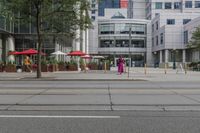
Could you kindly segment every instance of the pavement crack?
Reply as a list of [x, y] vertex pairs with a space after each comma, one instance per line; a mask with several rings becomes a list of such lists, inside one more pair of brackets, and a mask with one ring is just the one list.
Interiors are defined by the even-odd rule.
[[15, 105], [10, 105], [4, 110], [8, 110], [12, 107], [16, 105], [21, 105], [19, 104], [21, 103], [36, 96], [39, 95], [44, 94], [42, 93], [46, 92], [52, 88], [48, 88], [46, 89], [45, 89], [42, 91], [38, 93], [34, 94], [19, 101], [15, 103]]
[[115, 111], [113, 109], [112, 96], [111, 95], [110, 84], [108, 82], [108, 92], [109, 96], [110, 106], [111, 111]]

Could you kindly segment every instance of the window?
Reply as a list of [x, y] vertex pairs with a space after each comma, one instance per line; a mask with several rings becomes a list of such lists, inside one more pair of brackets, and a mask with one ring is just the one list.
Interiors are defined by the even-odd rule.
[[162, 32], [160, 35], [160, 44], [163, 44], [163, 39], [164, 37]]
[[156, 2], [155, 5], [156, 3], [155, 8], [158, 9], [162, 9], [162, 2]]
[[185, 8], [192, 8], [192, 1], [185, 1]]
[[184, 31], [184, 44], [187, 44], [188, 42], [188, 31]]
[[134, 24], [131, 26], [132, 30], [132, 34], [145, 34], [146, 30], [146, 26], [141, 24], [142, 25], [138, 24]]
[[156, 45], [158, 45], [158, 36], [156, 36]]
[[156, 30], [158, 30], [158, 21], [156, 21]]
[[165, 5], [165, 9], [171, 9], [172, 7], [172, 6], [171, 2], [166, 2]]
[[175, 2], [174, 5], [174, 9], [181, 9], [181, 2]]
[[93, 13], [91, 14], [95, 14], [95, 10], [90, 11]]
[[200, 1], [195, 1], [195, 8], [200, 8]]
[[93, 16], [91, 18], [93, 22], [95, 20], [95, 16]]
[[114, 34], [114, 24], [102, 24], [100, 25], [99, 26], [99, 34]]
[[154, 24], [152, 24], [152, 34], [154, 31]]
[[95, 4], [92, 4], [92, 8], [95, 8]]
[[107, 39], [105, 40], [100, 40], [100, 47], [114, 47], [114, 40], [110, 39], [109, 40]]
[[186, 24], [192, 20], [190, 19], [183, 19], [183, 24]]
[[175, 19], [167, 19], [167, 25], [174, 25], [175, 23]]
[[152, 46], [154, 46], [154, 38], [152, 38]]

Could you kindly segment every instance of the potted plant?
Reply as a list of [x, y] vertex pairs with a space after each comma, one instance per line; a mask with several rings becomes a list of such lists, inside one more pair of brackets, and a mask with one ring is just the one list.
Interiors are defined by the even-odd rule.
[[69, 71], [77, 71], [78, 70], [77, 65], [78, 64], [74, 61], [71, 61], [67, 63], [66, 66], [66, 70]]
[[44, 72], [48, 72], [48, 64], [46, 60], [42, 60], [41, 63], [41, 71]]
[[92, 70], [98, 70], [98, 66], [96, 62], [90, 62], [88, 65], [89, 69]]
[[59, 62], [58, 63], [58, 70], [61, 71], [65, 71], [66, 70], [65, 63], [66, 62], [61, 61]]
[[57, 60], [53, 59], [52, 58], [49, 62], [48, 70], [49, 72], [53, 72], [58, 70]]
[[0, 62], [0, 72], [4, 72], [4, 67], [5, 67], [3, 62]]
[[14, 62], [8, 62], [10, 63], [6, 64], [5, 69], [6, 72], [16, 72], [16, 66]]
[[85, 66], [86, 67], [84, 63], [84, 61], [81, 57], [80, 62], [80, 66], [81, 70], [85, 70]]

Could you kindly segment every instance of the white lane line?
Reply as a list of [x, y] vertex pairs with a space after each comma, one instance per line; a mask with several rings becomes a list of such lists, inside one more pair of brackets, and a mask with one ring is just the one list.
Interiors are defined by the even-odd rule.
[[84, 118], [93, 119], [91, 118], [98, 119], [118, 119], [121, 117], [119, 116], [58, 116], [44, 115], [37, 115], [39, 116], [33, 115], [0, 115], [0, 118]]

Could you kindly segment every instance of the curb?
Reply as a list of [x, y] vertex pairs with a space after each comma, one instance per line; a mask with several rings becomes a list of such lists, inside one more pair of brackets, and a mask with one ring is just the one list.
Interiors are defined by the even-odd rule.
[[39, 78], [41, 79], [33, 78], [19, 78], [21, 79], [17, 78], [15, 79], [11, 78], [13, 79], [0, 79], [0, 81], [147, 81], [149, 80], [139, 79], [65, 79], [51, 78]]

